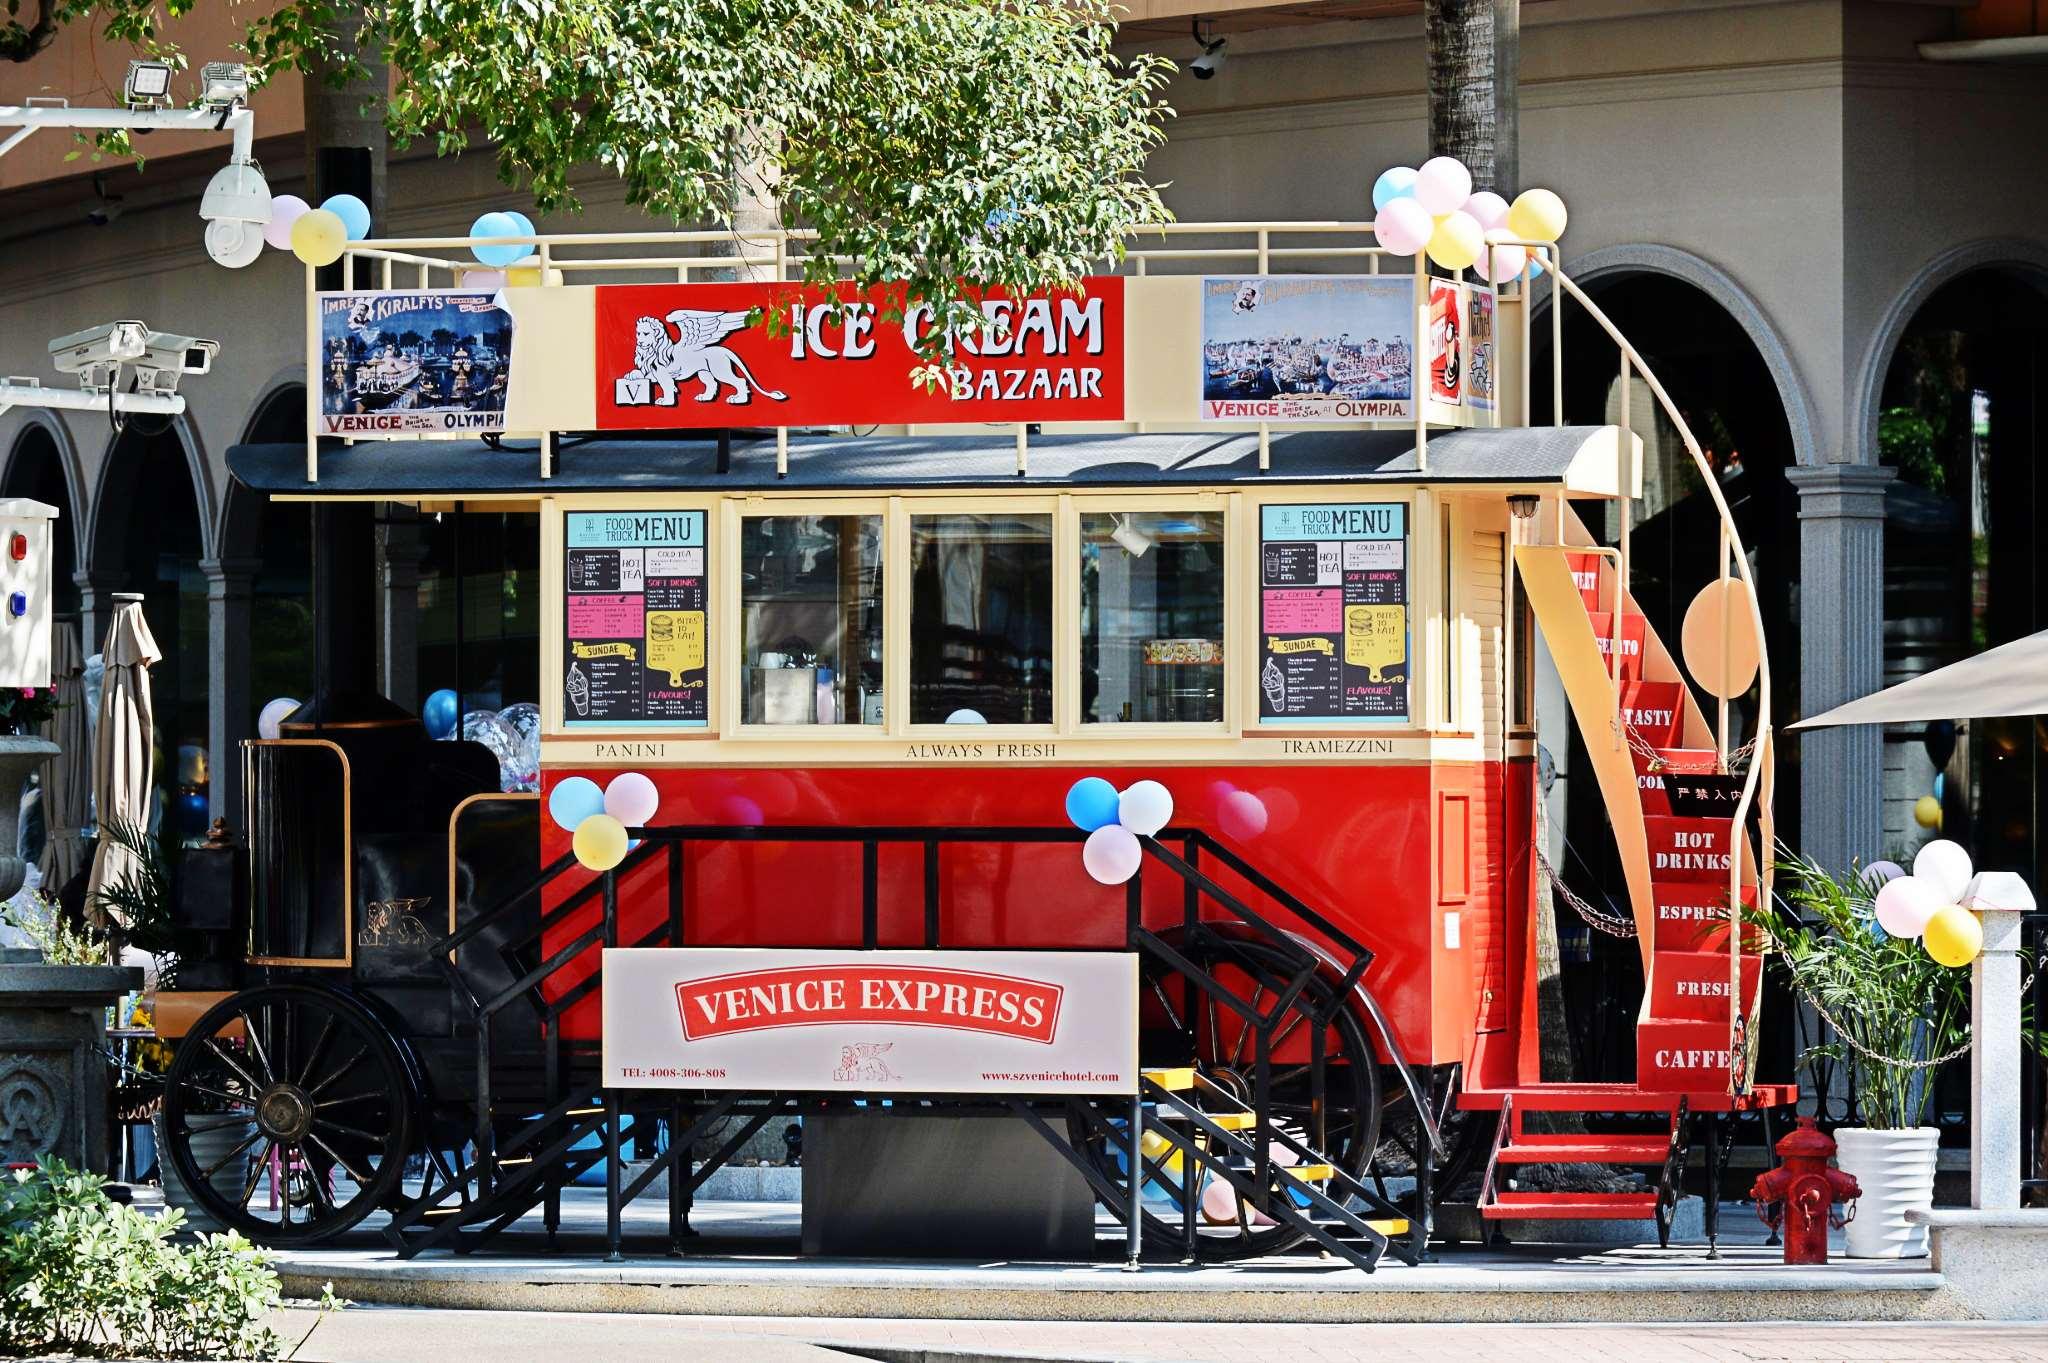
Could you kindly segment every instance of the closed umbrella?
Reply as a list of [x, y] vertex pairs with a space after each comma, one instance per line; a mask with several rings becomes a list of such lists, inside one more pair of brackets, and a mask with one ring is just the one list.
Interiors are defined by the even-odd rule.
[[1917, 723], [1935, 720], [2000, 717], [2048, 713], [2048, 630], [2005, 644], [1842, 705], [1790, 726], [1795, 729], [1874, 723]]
[[139, 596], [116, 595], [121, 604], [113, 615], [103, 653], [105, 665], [93, 766], [97, 820], [102, 828], [88, 885], [88, 911], [97, 922], [100, 913], [94, 906], [99, 892], [140, 868], [135, 855], [105, 835], [105, 829], [119, 821], [139, 829], [146, 827], [154, 773], [152, 700], [148, 668], [162, 657], [145, 620]]
[[54, 897], [83, 866], [83, 828], [86, 818], [90, 775], [87, 720], [82, 676], [83, 660], [77, 624], [67, 622], [53, 629], [51, 677], [57, 709], [44, 728], [44, 735], [61, 749], [46, 766], [42, 811], [48, 835], [39, 868], [43, 888]]

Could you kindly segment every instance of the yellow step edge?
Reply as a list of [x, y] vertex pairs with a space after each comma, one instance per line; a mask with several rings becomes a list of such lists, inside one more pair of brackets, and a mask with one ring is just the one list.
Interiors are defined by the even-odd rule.
[[1394, 1218], [1390, 1219], [1371, 1219], [1364, 1222], [1368, 1227], [1382, 1235], [1391, 1238], [1408, 1234], [1410, 1230], [1410, 1221], [1405, 1218]]
[[1324, 1182], [1334, 1177], [1335, 1170], [1329, 1164], [1303, 1164], [1290, 1166], [1277, 1166], [1285, 1169], [1287, 1173], [1298, 1179], [1308, 1182]]
[[1191, 1089], [1195, 1086], [1195, 1071], [1192, 1067], [1180, 1068], [1154, 1069], [1142, 1071], [1143, 1079], [1163, 1089], [1170, 1091], [1183, 1091]]
[[1255, 1128], [1257, 1124], [1257, 1117], [1255, 1113], [1243, 1112], [1204, 1113], [1211, 1123], [1225, 1131], [1241, 1131]]

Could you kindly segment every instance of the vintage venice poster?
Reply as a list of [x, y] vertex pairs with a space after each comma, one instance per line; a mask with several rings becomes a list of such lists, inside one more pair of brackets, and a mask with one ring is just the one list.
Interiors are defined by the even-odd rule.
[[1411, 276], [1312, 275], [1207, 277], [1202, 281], [1201, 418], [1206, 421], [1292, 423], [1394, 420], [1413, 417], [1414, 304]]
[[324, 292], [317, 295], [321, 356], [318, 426], [322, 434], [368, 437], [429, 433], [502, 432], [510, 372], [512, 315], [495, 302], [495, 293], [477, 290], [401, 291]]

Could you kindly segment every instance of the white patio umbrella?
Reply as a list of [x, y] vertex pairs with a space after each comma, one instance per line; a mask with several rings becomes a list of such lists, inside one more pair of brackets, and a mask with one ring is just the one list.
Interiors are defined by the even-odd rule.
[[82, 829], [86, 820], [91, 768], [83, 680], [83, 661], [77, 624], [67, 622], [53, 628], [51, 674], [57, 708], [43, 734], [61, 749], [46, 767], [42, 807], [47, 836], [40, 868], [42, 887], [54, 896], [77, 874], [83, 863]]
[[1790, 727], [1800, 729], [1856, 724], [1921, 723], [1935, 720], [1998, 717], [2048, 713], [2048, 630], [1999, 646], [1800, 721]]
[[152, 700], [148, 668], [163, 657], [145, 621], [139, 596], [116, 596], [122, 603], [114, 614], [103, 650], [105, 671], [97, 729], [93, 773], [97, 818], [101, 827], [88, 886], [88, 914], [97, 921], [98, 911], [92, 907], [101, 888], [118, 882], [136, 868], [136, 857], [105, 834], [116, 820], [139, 828], [146, 827], [154, 772]]

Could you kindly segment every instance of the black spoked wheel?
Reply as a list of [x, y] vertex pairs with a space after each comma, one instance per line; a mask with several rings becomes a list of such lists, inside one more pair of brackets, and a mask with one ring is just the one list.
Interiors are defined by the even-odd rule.
[[[1425, 1147], [1426, 1133], [1407, 1088], [1397, 1077], [1388, 1080], [1378, 1143], [1370, 1165], [1371, 1183], [1382, 1197], [1413, 1212], [1416, 1174]], [[1456, 1107], [1456, 1080], [1448, 1096], [1425, 1094], [1438, 1104], [1442, 1149], [1431, 1175], [1435, 1202], [1456, 1196], [1459, 1184], [1471, 1174], [1485, 1154], [1492, 1134], [1491, 1113], [1461, 1110]]]
[[400, 1183], [414, 1139], [414, 1084], [390, 1031], [361, 1005], [329, 989], [278, 983], [239, 992], [206, 1013], [179, 1044], [166, 1079], [164, 1105], [166, 1152], [191, 1197], [208, 1213], [262, 1245], [315, 1244], [348, 1229], [389, 1199]]
[[[1271, 1123], [1354, 1176], [1366, 1172], [1379, 1139], [1380, 1075], [1373, 1050], [1353, 1009], [1335, 997], [1334, 982], [1318, 975], [1302, 990], [1273, 1031]], [[1192, 1066], [1203, 1080], [1181, 1096], [1206, 1112], [1233, 1118], [1252, 1102], [1256, 1085], [1256, 1031], [1249, 1022], [1184, 977], [1147, 960], [1141, 995], [1144, 1012], [1140, 1065], [1149, 1070]], [[1194, 1188], [1197, 1258], [1214, 1262], [1250, 1258], [1284, 1251], [1305, 1239], [1305, 1233], [1268, 1217], [1238, 1196], [1226, 1181], [1197, 1167]], [[1205, 935], [1178, 945], [1184, 956], [1264, 1013], [1270, 1011], [1294, 970], [1287, 953], [1263, 943]], [[1185, 1253], [1186, 1183], [1182, 1158], [1164, 1138], [1146, 1134], [1147, 1179], [1142, 1200], [1145, 1244], [1155, 1254]], [[1106, 1131], [1077, 1119], [1070, 1123], [1070, 1137], [1114, 1183], [1125, 1183], [1129, 1156], [1124, 1121], [1117, 1118]], [[1314, 1054], [1312, 1020], [1326, 1017], [1321, 1057]], [[1274, 1150], [1277, 1162], [1290, 1163], [1296, 1156]]]

